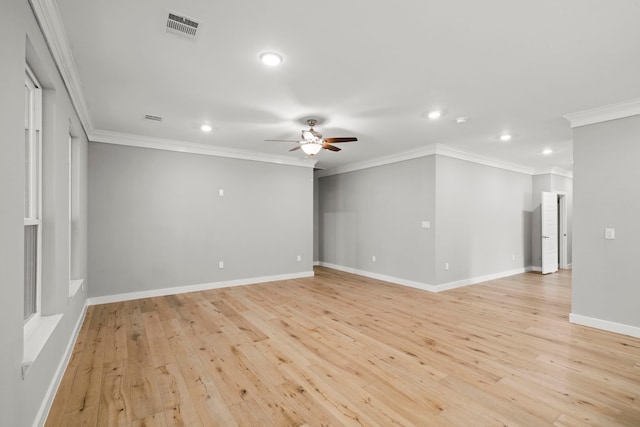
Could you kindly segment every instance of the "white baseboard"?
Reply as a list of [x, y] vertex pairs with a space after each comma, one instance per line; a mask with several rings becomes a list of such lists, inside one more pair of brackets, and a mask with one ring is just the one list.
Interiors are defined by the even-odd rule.
[[305, 272], [241, 279], [194, 285], [189, 285], [128, 293], [93, 297], [88, 299], [88, 305], [93, 305], [111, 303], [146, 298], [164, 296], [192, 292], [217, 289], [235, 286], [247, 285], [267, 282], [296, 279], [315, 276], [313, 271], [307, 271]]
[[34, 427], [40, 427], [44, 426], [54, 399], [73, 352], [73, 350], [86, 315], [88, 305], [86, 299], [80, 316], [79, 316], [69, 341], [62, 359], [60, 362], [44, 398], [33, 424]]
[[532, 271], [533, 267], [522, 268], [514, 269], [496, 273], [464, 279], [459, 281], [436, 285], [436, 292], [444, 291], [475, 284], [479, 283], [511, 276]]
[[436, 285], [413, 281], [366, 271], [337, 265], [320, 261], [319, 265], [334, 269], [392, 283], [424, 290], [431, 292], [439, 292], [497, 279], [531, 271], [531, 267], [516, 269], [488, 275], [480, 276], [459, 281]]
[[542, 268], [538, 266], [531, 266], [530, 269], [531, 269], [530, 271], [538, 272], [542, 272]]
[[324, 262], [320, 262], [319, 265], [325, 267], [358, 275], [392, 283], [411, 287], [429, 291], [432, 292], [437, 292], [436, 288], [432, 285], [428, 284], [399, 278], [366, 271]]
[[616, 333], [633, 337], [640, 338], [640, 327], [633, 326], [605, 320], [590, 317], [571, 313], [569, 317], [570, 322], [576, 324], [581, 325]]

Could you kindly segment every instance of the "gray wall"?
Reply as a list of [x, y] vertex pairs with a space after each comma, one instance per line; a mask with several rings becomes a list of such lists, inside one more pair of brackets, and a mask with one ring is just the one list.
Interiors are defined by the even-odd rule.
[[[68, 140], [70, 132], [78, 137], [80, 152], [80, 179], [86, 183], [86, 161], [87, 143], [66, 91], [27, 2], [20, 0], [4, 0], [2, 9], [5, 21], [0, 28], [0, 81], [2, 96], [0, 100], [0, 128], [2, 132], [2, 155], [0, 159], [0, 193], [3, 197], [0, 212], [0, 281], [3, 292], [0, 302], [0, 341], [3, 347], [0, 353], [0, 410], [3, 426], [27, 426], [32, 425], [65, 354], [66, 347], [73, 337], [74, 328], [81, 316], [86, 296], [81, 293], [69, 301], [69, 247]], [[21, 376], [24, 343], [23, 312], [23, 274], [24, 132], [24, 97], [23, 93], [26, 58], [44, 87], [43, 142], [43, 282], [42, 314], [62, 314], [62, 319], [23, 380]], [[81, 187], [79, 221], [75, 241], [79, 247], [78, 275], [86, 274], [85, 254], [87, 237], [86, 224], [86, 187]]]
[[[572, 313], [583, 316], [640, 327], [640, 287], [636, 265], [638, 259], [640, 240], [640, 143], [640, 115], [627, 118], [574, 128], [574, 252], [572, 298]], [[616, 228], [616, 240], [605, 240], [604, 235], [606, 227]]]
[[[435, 159], [431, 156], [323, 178], [319, 179], [319, 219], [320, 223], [319, 254], [322, 262], [422, 283], [430, 284], [433, 280], [434, 241], [434, 229], [421, 229], [421, 221], [430, 221], [434, 226], [435, 218], [434, 191]], [[376, 256], [376, 262], [372, 262], [372, 256]]]
[[[89, 213], [91, 220], [89, 235], [89, 272], [91, 297], [156, 290], [173, 287], [312, 271], [313, 241], [313, 172], [311, 168], [288, 166], [267, 163], [97, 143], [91, 143], [89, 150]], [[218, 261], [224, 261], [224, 269], [218, 269]], [[218, 189], [224, 189], [224, 196], [219, 196]], [[297, 262], [297, 255], [302, 255], [302, 262]]]
[[23, 264], [23, 185], [23, 174], [24, 154], [21, 148], [24, 137], [24, 111], [21, 107], [24, 102], [23, 92], [25, 53], [25, 35], [28, 5], [24, 1], [16, 0], [6, 0], [2, 8], [6, 21], [0, 28], [0, 83], [2, 96], [0, 100], [0, 121], [2, 152], [0, 159], [0, 193], [2, 197], [2, 204], [0, 210], [0, 278], [3, 292], [0, 301], [0, 341], [3, 347], [0, 353], [0, 409], [4, 423], [17, 426], [25, 425], [21, 416], [24, 389], [20, 374], [21, 369], [23, 338], [22, 330]]
[[[319, 182], [320, 206], [319, 249], [321, 262], [431, 285], [436, 285], [524, 268], [530, 265], [531, 251], [531, 176], [438, 155], [433, 155], [417, 159], [321, 178]], [[431, 229], [421, 229], [421, 221], [430, 221]], [[445, 263], [449, 263], [449, 270], [445, 270]], [[373, 254], [378, 259], [372, 263]]]
[[[436, 236], [435, 285], [523, 268], [530, 266], [531, 250], [530, 230], [531, 224], [531, 200], [532, 176], [443, 156], [436, 156]], [[449, 270], [445, 270], [445, 263], [449, 263]]]

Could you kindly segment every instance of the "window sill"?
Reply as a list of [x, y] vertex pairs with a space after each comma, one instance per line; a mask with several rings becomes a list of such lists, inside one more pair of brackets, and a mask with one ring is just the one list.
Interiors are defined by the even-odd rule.
[[77, 279], [75, 280], [70, 280], [69, 285], [69, 299], [72, 299], [79, 291], [83, 289], [83, 287], [84, 279]]
[[25, 327], [24, 346], [24, 352], [22, 366], [22, 375], [24, 379], [28, 371], [31, 366], [35, 361], [56, 328], [62, 318], [62, 314], [58, 314], [51, 316], [42, 316], [35, 319], [30, 324], [28, 330]]

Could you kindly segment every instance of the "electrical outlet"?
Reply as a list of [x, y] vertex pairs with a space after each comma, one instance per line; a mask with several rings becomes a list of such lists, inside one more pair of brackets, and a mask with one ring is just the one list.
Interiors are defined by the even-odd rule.
[[512, 255], [512, 261], [515, 261], [516, 260], [516, 256], [514, 255]]
[[449, 264], [447, 261], [445, 264], [445, 270], [447, 270], [448, 272], [449, 268]]
[[219, 196], [224, 196], [224, 189], [220, 188], [222, 189], [219, 189]]
[[376, 262], [376, 257], [374, 254], [372, 257], [372, 262]]
[[301, 261], [302, 257], [301, 259], [301, 255], [297, 255], [297, 261]]
[[219, 261], [219, 268], [222, 269], [224, 268], [224, 263], [223, 261]]

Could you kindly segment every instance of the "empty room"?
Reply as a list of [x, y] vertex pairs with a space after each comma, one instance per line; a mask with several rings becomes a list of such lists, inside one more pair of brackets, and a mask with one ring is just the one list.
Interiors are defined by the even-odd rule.
[[640, 282], [635, 267], [640, 237], [640, 0], [489, 1], [318, 2], [283, 0], [270, 2], [111, 0], [4, 0], [0, 42], [2, 156], [0, 160], [0, 221], [1, 297], [0, 408], [3, 426], [636, 426], [640, 425]]

